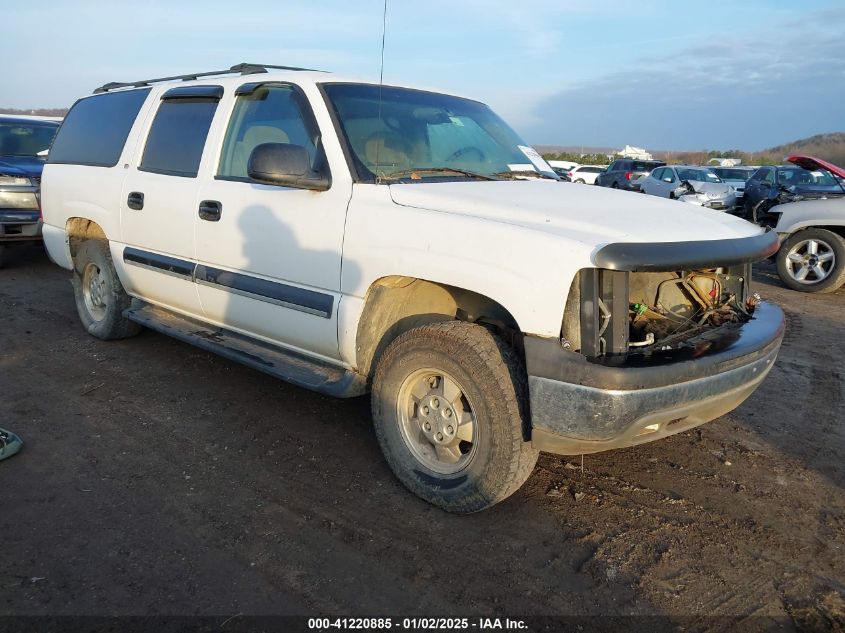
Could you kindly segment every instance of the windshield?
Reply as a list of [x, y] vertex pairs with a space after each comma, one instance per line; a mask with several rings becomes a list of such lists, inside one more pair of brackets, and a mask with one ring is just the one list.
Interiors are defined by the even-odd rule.
[[659, 161], [641, 161], [635, 160], [632, 164], [631, 170], [641, 172], [650, 172], [657, 168], [665, 165], [666, 163]]
[[49, 148], [58, 129], [58, 125], [54, 125], [36, 122], [18, 121], [0, 121], [0, 155], [9, 156], [35, 156], [39, 153]]
[[719, 183], [723, 181], [714, 173], [712, 171], [699, 169], [692, 169], [678, 168], [677, 170], [679, 178], [682, 180], [702, 182]]
[[837, 187], [838, 183], [829, 172], [823, 171], [809, 171], [799, 167], [786, 167], [778, 170], [778, 183], [786, 187], [793, 186], [812, 186]]
[[751, 170], [726, 168], [717, 168], [712, 171], [724, 180], [737, 181], [746, 181], [750, 178]]
[[475, 175], [494, 178], [506, 172], [541, 172], [555, 178], [554, 172], [536, 152], [526, 145], [510, 127], [484, 104], [463, 98], [416, 90], [365, 84], [324, 84], [324, 89], [352, 155], [359, 178], [369, 182], [380, 180], [466, 179]]

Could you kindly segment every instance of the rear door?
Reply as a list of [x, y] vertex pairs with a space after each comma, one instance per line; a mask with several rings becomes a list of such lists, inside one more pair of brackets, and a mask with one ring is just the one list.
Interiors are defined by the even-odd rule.
[[197, 216], [198, 174], [210, 126], [223, 91], [221, 86], [184, 86], [164, 91], [133, 163], [129, 165], [124, 187], [121, 214], [124, 246], [122, 260], [128, 282], [126, 290], [149, 301], [188, 315], [200, 316], [202, 311], [193, 275], [195, 263], [194, 229]]

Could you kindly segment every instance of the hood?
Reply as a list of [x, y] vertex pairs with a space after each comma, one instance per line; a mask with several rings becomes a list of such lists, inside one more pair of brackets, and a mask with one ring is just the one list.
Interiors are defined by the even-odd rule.
[[787, 161], [809, 171], [826, 170], [841, 178], [845, 178], [845, 169], [823, 160], [809, 156], [799, 155], [792, 155], [787, 158]]
[[0, 174], [33, 177], [40, 177], [44, 166], [44, 160], [38, 157], [28, 156], [0, 156]]
[[698, 181], [684, 181], [689, 183], [697, 193], [707, 194], [724, 195], [730, 193], [730, 186], [725, 183], [714, 183]]
[[591, 187], [546, 180], [526, 181], [411, 183], [389, 185], [392, 199], [398, 205], [434, 211], [472, 216], [553, 234], [594, 247], [614, 242], [660, 242], [731, 239], [761, 234], [762, 229], [742, 219], [716, 211], [691, 205], [680, 205], [671, 200], [601, 187]]
[[824, 185], [802, 184], [790, 185], [784, 188], [789, 193], [815, 197], [828, 195], [833, 196], [841, 196], [845, 195], [845, 191], [840, 185]]

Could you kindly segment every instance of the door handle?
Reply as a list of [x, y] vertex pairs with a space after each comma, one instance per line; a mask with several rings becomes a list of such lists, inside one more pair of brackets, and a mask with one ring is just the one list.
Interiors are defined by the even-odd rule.
[[144, 194], [140, 192], [129, 192], [127, 200], [127, 205], [130, 209], [137, 210], [142, 210], [144, 205]]
[[200, 203], [199, 208], [199, 217], [204, 220], [215, 222], [220, 220], [222, 209], [222, 205], [219, 201], [205, 200]]

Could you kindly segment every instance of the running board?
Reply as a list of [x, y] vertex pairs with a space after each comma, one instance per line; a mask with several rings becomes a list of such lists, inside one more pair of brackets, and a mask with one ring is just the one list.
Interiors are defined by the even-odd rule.
[[134, 300], [133, 306], [123, 312], [126, 318], [145, 327], [162, 333], [304, 388], [337, 397], [354, 397], [366, 393], [366, 378], [359, 374], [243, 335], [180, 315], [165, 309]]

